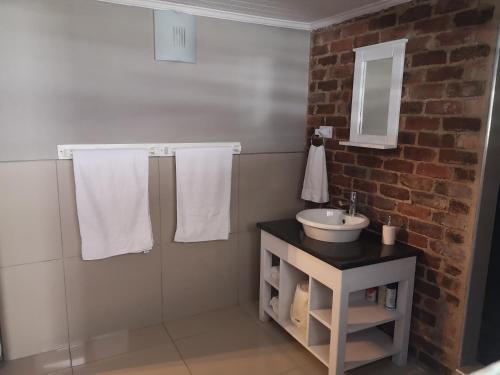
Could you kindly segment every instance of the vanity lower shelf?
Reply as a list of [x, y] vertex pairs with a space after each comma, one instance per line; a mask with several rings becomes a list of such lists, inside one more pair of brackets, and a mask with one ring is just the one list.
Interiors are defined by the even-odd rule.
[[[260, 318], [265, 321], [270, 318], [276, 322], [329, 369], [328, 375], [341, 375], [346, 371], [391, 356], [396, 364], [404, 364], [406, 360], [411, 308], [411, 295], [416, 258], [397, 259], [391, 262], [342, 271], [306, 253], [267, 233], [263, 233], [261, 244], [261, 265]], [[365, 297], [365, 289], [396, 282], [401, 286], [397, 311], [387, 310], [383, 305], [367, 301]], [[303, 295], [307, 295], [307, 310], [294, 304], [296, 289]], [[378, 327], [385, 324], [392, 324], [395, 332], [390, 335]], [[304, 322], [307, 318], [307, 329], [299, 328], [292, 323], [292, 318]], [[271, 270], [274, 275], [279, 274], [278, 279], [271, 277]], [[272, 308], [269, 301], [274, 298]], [[291, 312], [292, 304], [295, 311]], [[342, 359], [338, 358], [341, 352]]]

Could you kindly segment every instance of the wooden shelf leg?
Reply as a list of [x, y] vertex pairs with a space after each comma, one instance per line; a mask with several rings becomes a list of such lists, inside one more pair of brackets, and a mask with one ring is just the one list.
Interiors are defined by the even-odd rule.
[[414, 270], [410, 275], [409, 279], [400, 281], [398, 285], [398, 294], [397, 311], [402, 315], [401, 319], [397, 320], [395, 324], [393, 343], [397, 353], [392, 357], [393, 363], [399, 366], [404, 366], [407, 362], [408, 346], [411, 320], [412, 304], [414, 281]]
[[330, 362], [328, 375], [344, 375], [344, 367], [345, 351], [347, 332], [348, 305], [349, 301], [349, 293], [348, 293], [341, 288], [333, 290], [331, 333], [330, 350]]

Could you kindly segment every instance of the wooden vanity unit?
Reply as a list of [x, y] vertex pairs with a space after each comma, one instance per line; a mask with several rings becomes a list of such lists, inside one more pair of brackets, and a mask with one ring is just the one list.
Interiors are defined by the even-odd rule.
[[[319, 241], [306, 237], [300, 224], [295, 219], [258, 223], [261, 233], [261, 265], [259, 315], [262, 321], [273, 319], [326, 366], [329, 370], [329, 375], [340, 375], [346, 371], [392, 355], [394, 364], [406, 365], [416, 260], [421, 251], [410, 246], [398, 243], [391, 246], [381, 244], [380, 236], [364, 231], [358, 241], [347, 243], [332, 243]], [[297, 282], [309, 280], [308, 324], [305, 329], [297, 328], [290, 320], [290, 310]], [[365, 289], [385, 285], [398, 282], [397, 309], [387, 310], [382, 304], [365, 300]], [[392, 336], [377, 327], [392, 321], [394, 325]], [[279, 297], [278, 314], [274, 312], [269, 303], [273, 296]], [[279, 279], [271, 279], [272, 266], [279, 266]]]

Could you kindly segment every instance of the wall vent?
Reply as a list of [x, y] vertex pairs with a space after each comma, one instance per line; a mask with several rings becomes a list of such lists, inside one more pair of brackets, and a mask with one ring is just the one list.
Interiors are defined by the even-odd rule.
[[170, 61], [196, 63], [196, 20], [195, 16], [173, 11], [165, 10], [154, 10], [155, 59], [159, 61]]

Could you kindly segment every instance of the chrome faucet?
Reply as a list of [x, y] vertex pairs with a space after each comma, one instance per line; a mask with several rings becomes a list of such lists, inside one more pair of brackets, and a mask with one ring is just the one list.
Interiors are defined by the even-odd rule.
[[349, 214], [350, 216], [354, 216], [356, 213], [357, 195], [357, 193], [353, 191], [352, 191], [350, 195], [349, 206]]

